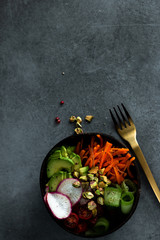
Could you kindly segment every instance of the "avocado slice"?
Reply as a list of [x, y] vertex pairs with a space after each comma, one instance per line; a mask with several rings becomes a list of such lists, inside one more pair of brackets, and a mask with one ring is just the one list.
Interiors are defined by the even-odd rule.
[[60, 147], [54, 147], [50, 152], [49, 154], [52, 155], [55, 151], [60, 150], [61, 150]]
[[65, 146], [62, 146], [61, 149], [61, 153], [62, 157], [68, 157], [68, 154], [66, 149]]
[[73, 171], [74, 163], [71, 159], [66, 158], [62, 157], [60, 158], [56, 158], [52, 157], [49, 161], [47, 165], [47, 177], [50, 178], [53, 174], [58, 172], [62, 170], [64, 170], [68, 172], [72, 172]]
[[68, 173], [67, 174], [67, 178], [73, 178], [72, 174], [70, 172]]
[[70, 155], [71, 160], [74, 162], [74, 169], [75, 171], [79, 170], [80, 167], [81, 169], [82, 165], [80, 156], [72, 152]]
[[56, 191], [58, 185], [63, 179], [63, 171], [60, 171], [54, 174], [53, 175], [50, 179], [48, 183], [50, 193], [51, 192]]
[[68, 172], [64, 171], [63, 172], [63, 180], [67, 178], [68, 178]]
[[75, 148], [75, 146], [70, 146], [66, 147], [66, 149], [67, 153], [69, 157], [70, 158], [71, 158], [70, 155], [74, 152]]
[[55, 151], [49, 156], [48, 161], [52, 160], [53, 159], [57, 159], [62, 157], [61, 150], [57, 150]]

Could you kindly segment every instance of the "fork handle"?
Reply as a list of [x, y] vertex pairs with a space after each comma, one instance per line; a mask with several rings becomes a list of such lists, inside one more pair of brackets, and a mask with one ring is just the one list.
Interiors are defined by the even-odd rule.
[[145, 173], [146, 176], [156, 196], [160, 204], [160, 191], [153, 176], [151, 171], [148, 165], [144, 156], [138, 143], [136, 139], [134, 142], [130, 143], [131, 146], [134, 151], [135, 155], [136, 154], [138, 161], [139, 161], [142, 168]]

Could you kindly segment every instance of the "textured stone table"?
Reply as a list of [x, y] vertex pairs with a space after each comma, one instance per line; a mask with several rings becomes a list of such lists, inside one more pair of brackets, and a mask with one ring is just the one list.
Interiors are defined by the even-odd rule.
[[[68, 121], [70, 115], [74, 114], [83, 117], [87, 114], [93, 114], [94, 118], [91, 124], [83, 123], [84, 132], [104, 132], [120, 139], [114, 129], [108, 110], [122, 102], [126, 105], [136, 125], [138, 134], [138, 140], [159, 187], [160, 187], [160, 161], [159, 157], [160, 131], [159, 121], [160, 117], [160, 7], [160, 1], [147, 1], [85, 0], [78, 1], [34, 0], [10, 0], [6, 1], [2, 0], [0, 18], [0, 127], [0, 134], [1, 138], [0, 145], [0, 177], [1, 193], [0, 204], [1, 208], [0, 239], [9, 240], [41, 240], [80, 239], [77, 237], [73, 237], [62, 229], [51, 219], [42, 202], [39, 185], [39, 176], [41, 164], [46, 154], [54, 144], [73, 133], [74, 127]], [[122, 228], [102, 239], [115, 240], [119, 239], [128, 240], [160, 240], [160, 207], [140, 167], [141, 179], [141, 197], [135, 213], [132, 217]], [[57, 115], [61, 118], [61, 122], [58, 126], [54, 120]], [[59, 105], [61, 100], [65, 102], [63, 106]]]

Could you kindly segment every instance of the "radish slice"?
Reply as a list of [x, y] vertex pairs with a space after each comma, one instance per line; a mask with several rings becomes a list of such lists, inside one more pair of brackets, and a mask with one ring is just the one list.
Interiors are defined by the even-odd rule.
[[44, 198], [44, 202], [47, 203], [46, 195], [45, 193], [43, 200]]
[[82, 193], [82, 188], [81, 186], [77, 188], [73, 186], [73, 183], [79, 181], [76, 179], [72, 178], [68, 178], [61, 181], [56, 190], [56, 191], [64, 194], [70, 198], [72, 205], [74, 205], [80, 201]]
[[49, 192], [49, 186], [47, 186], [46, 185], [45, 190], [46, 193]]
[[55, 217], [59, 219], [64, 219], [68, 217], [71, 213], [72, 209], [71, 206], [71, 202], [69, 198], [65, 195], [61, 193], [54, 192], [50, 193], [46, 193], [46, 201], [48, 205], [48, 206]]

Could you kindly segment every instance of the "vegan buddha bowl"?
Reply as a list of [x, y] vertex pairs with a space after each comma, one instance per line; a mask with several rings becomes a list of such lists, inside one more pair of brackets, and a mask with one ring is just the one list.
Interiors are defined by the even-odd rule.
[[87, 134], [75, 135], [66, 138], [54, 146], [49, 152], [42, 163], [40, 175], [40, 185], [43, 201], [48, 211], [52, 217], [62, 228], [71, 233], [83, 237], [98, 237], [106, 235], [113, 232], [126, 223], [133, 214], [137, 206], [140, 194], [140, 176], [135, 157], [134, 157], [126, 146], [111, 136], [105, 134], [95, 133], [85, 133]]

